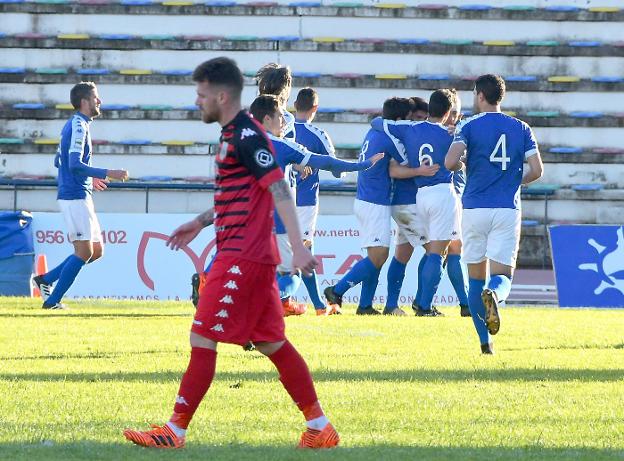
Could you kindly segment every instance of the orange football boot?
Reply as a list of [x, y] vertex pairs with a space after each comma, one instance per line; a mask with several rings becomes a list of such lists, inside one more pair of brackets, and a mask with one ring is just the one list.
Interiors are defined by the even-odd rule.
[[305, 313], [307, 309], [306, 304], [298, 303], [292, 300], [292, 297], [282, 301], [284, 312], [284, 317], [295, 315], [301, 315]]
[[123, 434], [126, 439], [138, 445], [146, 447], [170, 449], [171, 448], [182, 448], [185, 444], [185, 437], [179, 437], [166, 425], [163, 426], [151, 425], [153, 429], [148, 431], [137, 431], [129, 429], [125, 429]]
[[340, 439], [338, 434], [332, 425], [329, 422], [321, 431], [308, 428], [302, 435], [298, 447], [299, 448], [319, 449], [324, 448], [332, 448], [338, 445]]

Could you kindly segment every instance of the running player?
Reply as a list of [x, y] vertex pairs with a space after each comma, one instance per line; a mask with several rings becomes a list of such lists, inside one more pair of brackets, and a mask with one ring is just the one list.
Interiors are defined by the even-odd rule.
[[[308, 167], [327, 170], [338, 175], [343, 172], [363, 170], [369, 168], [382, 158], [383, 154], [374, 155], [371, 159], [360, 162], [350, 162], [341, 160], [331, 156], [313, 153], [298, 143], [282, 138], [285, 127], [286, 128], [284, 120], [279, 109], [279, 101], [273, 95], [261, 95], [250, 105], [250, 112], [257, 121], [261, 122], [274, 146], [277, 161], [284, 173], [293, 193], [295, 189], [295, 178], [292, 166], [296, 166], [300, 168]], [[275, 218], [275, 230], [281, 262], [277, 269], [278, 275], [278, 283], [285, 316], [304, 314], [307, 305], [294, 302], [291, 297], [298, 290], [301, 280], [299, 274], [292, 274], [292, 260], [293, 254], [284, 225], [276, 213]]]
[[[74, 253], [65, 259], [62, 263], [45, 274], [35, 277], [33, 281], [41, 292], [44, 309], [62, 309], [66, 307], [60, 301], [71, 285], [84, 265], [95, 261], [103, 256], [103, 246], [100, 226], [94, 208], [92, 197], [93, 188], [99, 191], [107, 189], [107, 178], [126, 180], [129, 173], [125, 170], [108, 170], [91, 166], [92, 150], [90, 127], [93, 120], [101, 114], [100, 109], [101, 101], [95, 84], [91, 82], [82, 82], [75, 85], [70, 92], [70, 100], [73, 107], [77, 110], [66, 123], [61, 132], [61, 139], [54, 162], [58, 170], [58, 189], [57, 200], [68, 230], [69, 239], [74, 246]], [[52, 284], [57, 282], [53, 290]]]
[[433, 298], [441, 280], [443, 257], [451, 240], [460, 236], [460, 205], [452, 183], [453, 173], [444, 167], [444, 158], [453, 140], [444, 124], [449, 117], [454, 97], [449, 90], [443, 89], [432, 92], [429, 102], [429, 118], [423, 122], [373, 120], [372, 126], [398, 138], [406, 147], [410, 167], [419, 167], [425, 165], [438, 165], [439, 169], [432, 177], [415, 177], [414, 181], [418, 187], [416, 203], [416, 215], [414, 233], [426, 251], [422, 265], [422, 273], [418, 281], [418, 292], [412, 306], [417, 316], [439, 316], [444, 315], [432, 305]]
[[[296, 142], [304, 146], [311, 151], [323, 155], [335, 156], [335, 150], [329, 135], [322, 129], [312, 124], [318, 108], [319, 101], [317, 92], [312, 88], [304, 88], [299, 91], [294, 104], [296, 110], [295, 121]], [[310, 175], [304, 178], [301, 174], [297, 174], [296, 201], [298, 214], [305, 245], [314, 254], [313, 243], [319, 207], [319, 170], [315, 168]], [[312, 303], [318, 315], [329, 315], [339, 313], [336, 309], [326, 305], [321, 299], [315, 270], [310, 277], [303, 277], [303, 281], [309, 294]]]
[[262, 126], [241, 109], [243, 77], [235, 62], [224, 56], [203, 63], [194, 70], [193, 78], [197, 85], [197, 102], [204, 123], [218, 122], [222, 126], [221, 143], [216, 159], [218, 170], [216, 181], [215, 206], [175, 230], [170, 237], [167, 245], [176, 250], [185, 246], [214, 221], [217, 238], [217, 254], [203, 290], [209, 296], [201, 296], [191, 331], [190, 340], [192, 348], [190, 362], [181, 382], [171, 418], [167, 423], [147, 431], [125, 430], [123, 435], [135, 444], [157, 448], [180, 448], [184, 446], [187, 427], [214, 378], [218, 343], [223, 342], [243, 345], [252, 341], [257, 349], [271, 360], [279, 372], [280, 380], [305, 417], [307, 427], [299, 442], [300, 448], [328, 448], [339, 444], [338, 435], [323, 413], [306, 363], [285, 336], [283, 315], [274, 271], [279, 261], [276, 241], [272, 232], [274, 204], [286, 227], [293, 250], [293, 269], [309, 273], [318, 263], [303, 244], [294, 205], [289, 188], [275, 159], [273, 148]]
[[[358, 262], [335, 286], [328, 287], [323, 291], [328, 303], [342, 307], [342, 297], [347, 290], [362, 282], [362, 287], [359, 304], [356, 311], [356, 315], [378, 315], [382, 313], [372, 307], [372, 303], [378, 283], [379, 273], [389, 254], [391, 231], [390, 217], [391, 213], [391, 180], [389, 174], [389, 161], [392, 157], [400, 164], [405, 164], [407, 160], [404, 148], [399, 141], [382, 132], [370, 129], [365, 138], [360, 155], [361, 161], [371, 158], [375, 153], [384, 152], [386, 156], [372, 168], [358, 174], [356, 199], [354, 203], [354, 211], [359, 223], [363, 239], [362, 246], [367, 252], [367, 257]], [[390, 120], [404, 120], [410, 112], [409, 100], [401, 98], [390, 98], [383, 103], [383, 118]]]
[[[466, 186], [463, 196], [463, 229], [464, 259], [468, 265], [469, 281], [468, 297], [470, 310], [481, 344], [482, 354], [493, 354], [493, 346], [490, 336], [496, 334], [500, 329], [499, 303], [505, 301], [509, 294], [518, 251], [521, 226], [520, 189], [522, 184], [527, 184], [541, 177], [543, 166], [537, 143], [531, 129], [526, 123], [502, 113], [500, 105], [505, 95], [505, 82], [500, 76], [488, 74], [476, 78], [474, 92], [474, 109], [476, 114], [458, 125], [453, 143], [446, 157], [445, 166], [453, 171], [462, 167], [461, 156], [466, 155]], [[529, 168], [523, 174], [523, 165], [526, 158]], [[490, 277], [486, 286], [488, 264]]]

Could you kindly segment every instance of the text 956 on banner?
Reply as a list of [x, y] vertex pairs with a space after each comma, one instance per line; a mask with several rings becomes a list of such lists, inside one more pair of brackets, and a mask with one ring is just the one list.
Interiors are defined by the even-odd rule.
[[[67, 234], [60, 230], [38, 230], [36, 233], [36, 239], [38, 243], [56, 244], [71, 243]], [[127, 244], [127, 232], [124, 230], [113, 230], [107, 231], [105, 230], [101, 232], [101, 241], [105, 244]]]

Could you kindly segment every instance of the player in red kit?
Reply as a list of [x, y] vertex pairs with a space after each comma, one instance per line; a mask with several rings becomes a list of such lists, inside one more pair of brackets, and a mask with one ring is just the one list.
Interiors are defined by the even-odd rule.
[[301, 435], [299, 448], [329, 448], [338, 445], [339, 437], [321, 409], [306, 362], [286, 338], [282, 307], [276, 282], [276, 266], [279, 260], [275, 236], [272, 231], [274, 206], [284, 223], [293, 249], [293, 269], [309, 274], [318, 263], [302, 243], [294, 202], [274, 155], [273, 147], [262, 126], [241, 109], [243, 77], [235, 62], [223, 56], [203, 63], [194, 70], [193, 78], [197, 85], [197, 101], [204, 123], [218, 122], [222, 127], [219, 150], [216, 156], [217, 174], [213, 208], [174, 230], [167, 243], [174, 251], [185, 246], [195, 238], [203, 228], [214, 223], [216, 231], [217, 255], [206, 280], [193, 323], [190, 336], [191, 350], [190, 362], [181, 382], [171, 418], [166, 424], [147, 431], [124, 430], [124, 436], [135, 444], [158, 448], [180, 448], [184, 446], [187, 427], [214, 378], [218, 343], [223, 342], [244, 345], [250, 342], [276, 366], [282, 383], [305, 417], [307, 430]]

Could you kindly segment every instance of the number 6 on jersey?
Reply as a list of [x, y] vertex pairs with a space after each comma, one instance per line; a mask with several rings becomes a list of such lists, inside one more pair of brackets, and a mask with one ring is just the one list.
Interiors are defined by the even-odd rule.
[[[506, 146], [506, 134], [502, 134], [498, 140], [496, 145], [489, 158], [491, 162], [501, 163], [501, 167], [503, 171], [507, 171], [507, 164], [511, 161], [509, 157], [507, 157]], [[496, 157], [499, 152], [500, 148], [500, 156]]]

